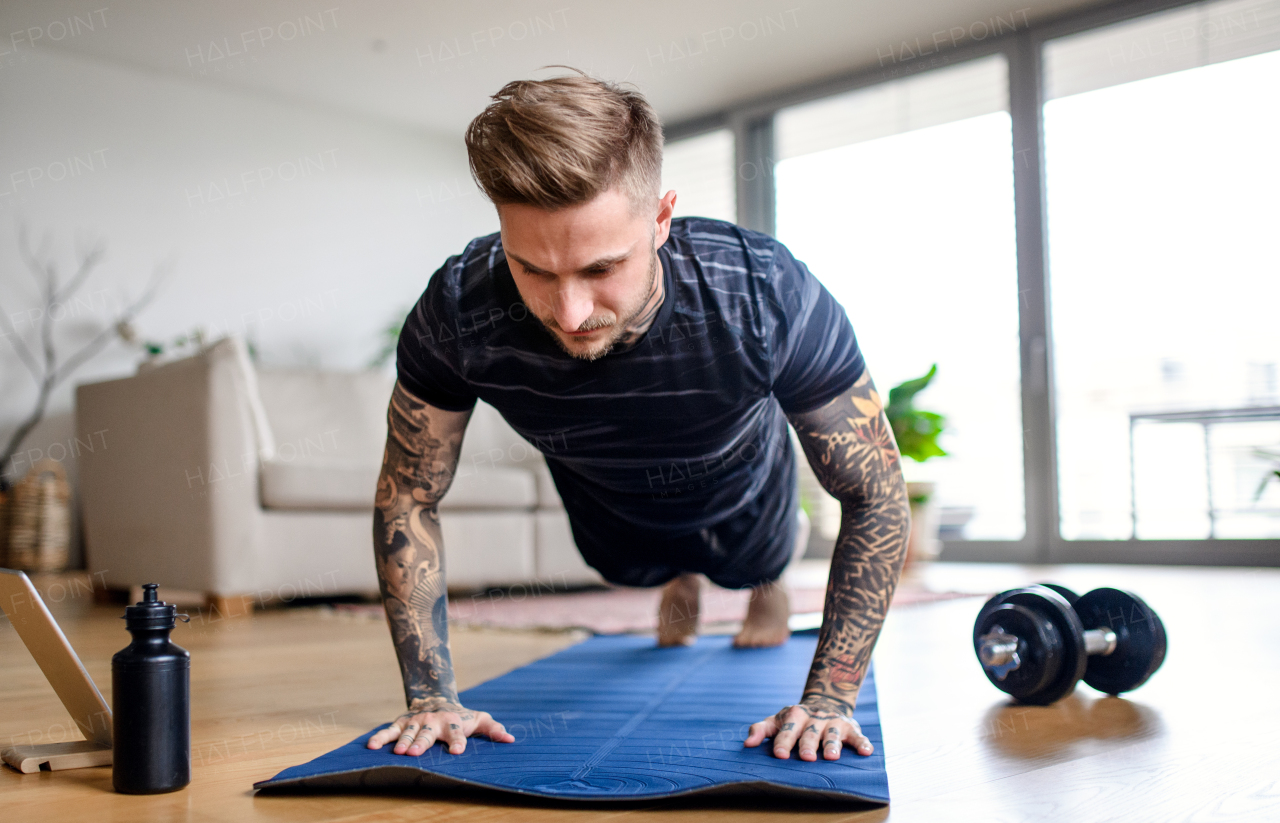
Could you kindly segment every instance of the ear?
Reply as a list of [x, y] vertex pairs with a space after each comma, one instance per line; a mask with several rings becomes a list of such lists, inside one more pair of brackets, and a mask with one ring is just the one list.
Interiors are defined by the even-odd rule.
[[655, 250], [663, 245], [668, 238], [675, 205], [677, 198], [677, 193], [673, 190], [669, 190], [661, 199], [656, 217]]

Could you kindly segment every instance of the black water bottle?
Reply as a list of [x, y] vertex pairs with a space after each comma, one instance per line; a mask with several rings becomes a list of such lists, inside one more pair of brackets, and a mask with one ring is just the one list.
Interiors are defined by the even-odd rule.
[[112, 656], [113, 752], [113, 786], [117, 792], [133, 794], [163, 793], [181, 789], [190, 782], [189, 653], [169, 641], [177, 616], [176, 606], [157, 600], [157, 584], [145, 584], [143, 601], [125, 609], [126, 627], [133, 637], [131, 645]]

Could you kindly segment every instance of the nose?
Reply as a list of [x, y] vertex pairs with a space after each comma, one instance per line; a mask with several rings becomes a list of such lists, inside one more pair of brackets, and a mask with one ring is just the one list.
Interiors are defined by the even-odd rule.
[[557, 293], [554, 303], [553, 314], [556, 323], [563, 331], [575, 331], [591, 316], [594, 306], [589, 291], [581, 286], [570, 281], [562, 286]]

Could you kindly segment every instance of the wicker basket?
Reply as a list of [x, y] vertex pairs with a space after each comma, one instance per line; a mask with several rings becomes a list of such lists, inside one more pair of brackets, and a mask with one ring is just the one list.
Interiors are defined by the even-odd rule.
[[67, 567], [70, 538], [70, 490], [63, 467], [57, 461], [45, 460], [36, 464], [11, 490], [8, 508], [8, 555], [6, 561], [10, 568], [36, 572], [61, 571]]

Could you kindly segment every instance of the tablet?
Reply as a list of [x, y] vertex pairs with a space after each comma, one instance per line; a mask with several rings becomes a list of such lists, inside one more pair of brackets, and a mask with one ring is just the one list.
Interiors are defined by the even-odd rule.
[[57, 695], [87, 740], [107, 747], [111, 747], [112, 717], [109, 707], [32, 583], [24, 572], [0, 568], [0, 607], [28, 649]]

